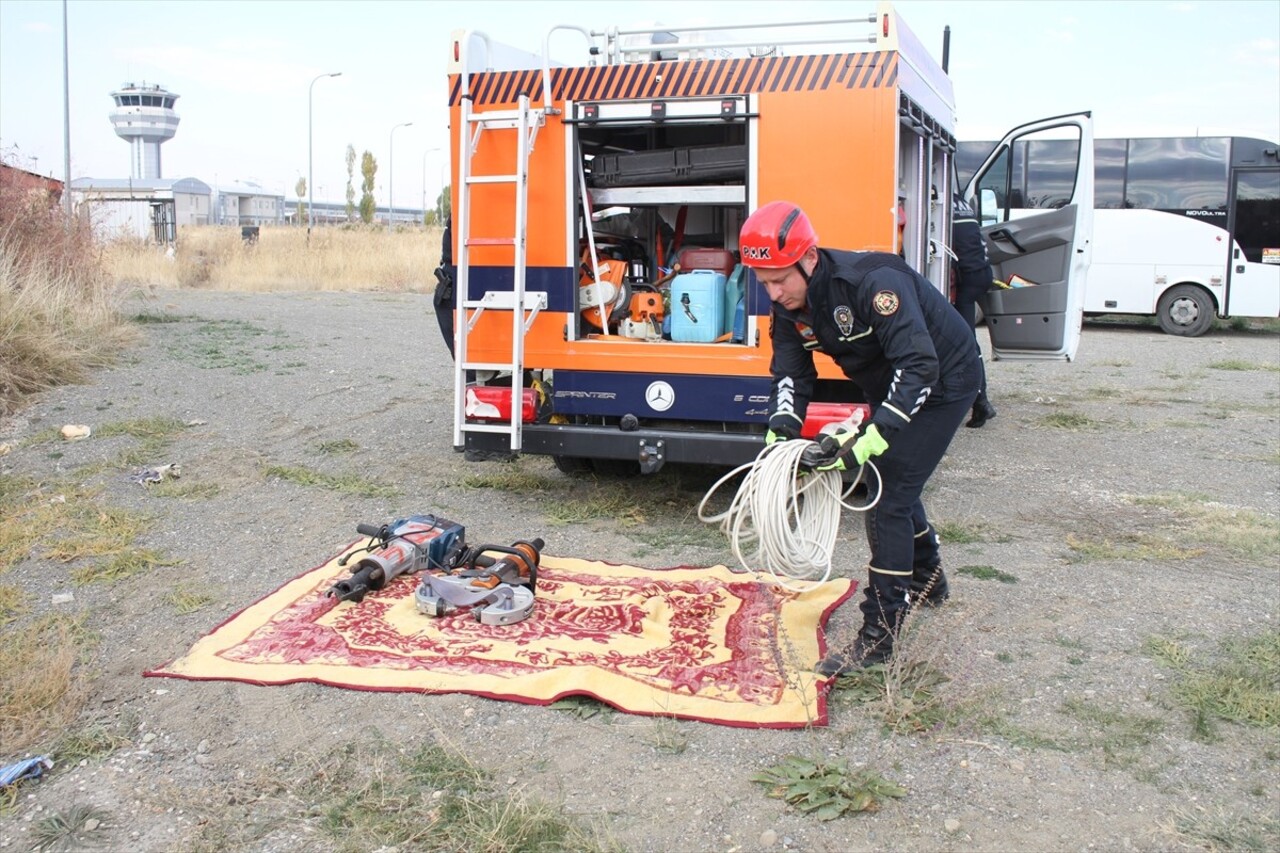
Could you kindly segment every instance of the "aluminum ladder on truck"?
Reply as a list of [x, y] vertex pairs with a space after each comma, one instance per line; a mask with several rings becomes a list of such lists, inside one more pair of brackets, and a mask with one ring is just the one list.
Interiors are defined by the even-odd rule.
[[[531, 108], [528, 94], [521, 94], [516, 109], [473, 112], [465, 62], [461, 72], [460, 108], [464, 138], [460, 144], [459, 189], [456, 206], [458, 238], [455, 328], [457, 332], [454, 371], [454, 447], [464, 446], [466, 432], [508, 434], [511, 451], [521, 450], [523, 360], [525, 337], [537, 314], [548, 306], [546, 292], [526, 293], [529, 162], [539, 128], [545, 123], [546, 110]], [[483, 184], [510, 184], [514, 192], [514, 220], [512, 236], [472, 237], [472, 187]], [[511, 413], [507, 422], [468, 422], [468, 408], [479, 403], [469, 399], [466, 384], [467, 371], [511, 372]], [[512, 288], [508, 290], [486, 291], [480, 299], [470, 299], [470, 249], [476, 246], [508, 246], [514, 247]], [[511, 315], [511, 354], [508, 362], [471, 361], [469, 338], [481, 316], [488, 311], [506, 311]], [[513, 137], [516, 149], [514, 174], [472, 175], [472, 159], [486, 133], [496, 140]]]

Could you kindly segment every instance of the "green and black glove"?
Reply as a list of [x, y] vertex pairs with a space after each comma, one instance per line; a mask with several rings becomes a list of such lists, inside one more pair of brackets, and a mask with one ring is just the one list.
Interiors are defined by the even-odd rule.
[[864, 464], [868, 459], [883, 454], [888, 448], [888, 443], [881, 435], [876, 425], [872, 424], [858, 434], [849, 430], [824, 437], [821, 444], [825, 461], [815, 466], [814, 470], [821, 472], [834, 470], [839, 471], [851, 470]]
[[799, 438], [799, 431], [793, 426], [789, 424], [780, 424], [775, 427], [770, 427], [766, 433], [765, 438], [765, 442], [766, 446], [770, 446], [781, 441], [793, 440]]

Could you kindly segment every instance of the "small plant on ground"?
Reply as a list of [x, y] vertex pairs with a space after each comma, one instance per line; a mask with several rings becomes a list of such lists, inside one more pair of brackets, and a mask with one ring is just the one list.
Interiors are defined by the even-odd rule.
[[214, 600], [211, 595], [205, 592], [186, 585], [179, 585], [178, 587], [168, 592], [165, 598], [175, 609], [178, 614], [184, 615], [198, 611]]
[[1207, 661], [1198, 659], [1183, 645], [1162, 637], [1150, 637], [1143, 646], [1147, 654], [1175, 670], [1178, 677], [1170, 689], [1175, 704], [1191, 711], [1195, 736], [1208, 740], [1217, 737], [1215, 722], [1223, 720], [1268, 728], [1280, 728], [1280, 630], [1269, 630], [1248, 638], [1234, 638], [1223, 643], [1218, 655]]
[[647, 734], [647, 740], [658, 753], [674, 755], [682, 754], [688, 748], [690, 741], [689, 735], [677, 719], [665, 716], [653, 717], [652, 725]]
[[94, 725], [67, 733], [58, 741], [53, 750], [55, 761], [61, 764], [73, 765], [83, 760], [93, 760], [110, 754], [130, 744], [128, 738], [100, 725]]
[[572, 695], [559, 700], [548, 706], [550, 709], [565, 712], [579, 719], [589, 719], [599, 717], [606, 721], [612, 717], [614, 709], [608, 705], [588, 696]]
[[988, 565], [973, 565], [971, 566], [962, 566], [956, 569], [956, 574], [970, 576], [980, 580], [993, 580], [1008, 584], [1016, 584], [1018, 580], [1015, 575], [996, 569]]
[[399, 491], [396, 487], [379, 483], [363, 478], [350, 475], [330, 475], [301, 466], [272, 465], [266, 469], [265, 476], [270, 479], [277, 479], [305, 486], [317, 487], [341, 493], [370, 497], [379, 497], [390, 498], [398, 496]]
[[850, 770], [845, 761], [825, 760], [816, 761], [793, 755], [775, 765], [753, 775], [751, 780], [769, 786], [768, 796], [782, 799], [807, 814], [812, 814], [821, 820], [831, 820], [847, 813], [878, 811], [884, 799], [904, 797], [906, 789], [885, 779], [882, 775], [871, 769]]
[[77, 851], [97, 846], [98, 839], [93, 838], [93, 834], [108, 825], [109, 813], [102, 809], [84, 804], [75, 804], [66, 809], [40, 819], [32, 828], [33, 849], [37, 851]]
[[1049, 427], [1073, 431], [1099, 428], [1102, 424], [1084, 414], [1073, 412], [1056, 412], [1042, 417], [1040, 422]]

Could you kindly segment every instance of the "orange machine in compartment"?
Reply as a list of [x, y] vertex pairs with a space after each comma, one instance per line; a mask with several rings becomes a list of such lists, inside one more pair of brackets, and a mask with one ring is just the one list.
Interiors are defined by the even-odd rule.
[[[947, 258], [933, 239], [949, 232], [949, 203], [954, 111], [950, 81], [886, 2], [872, 14], [825, 27], [835, 52], [810, 54], [793, 21], [767, 31], [637, 29], [554, 27], [544, 43], [581, 56], [579, 63], [499, 46], [478, 33], [454, 33], [449, 74], [458, 301], [455, 376], [454, 443], [474, 449], [549, 454], [567, 471], [623, 459], [650, 473], [669, 461], [733, 465], [754, 457], [761, 446], [770, 393], [769, 301], [737, 256], [737, 232], [748, 213], [769, 200], [788, 199], [806, 208], [825, 246], [897, 252], [940, 288], [948, 279]], [[841, 420], [862, 402], [848, 381], [821, 381], [815, 416]], [[697, 281], [706, 319], [672, 300], [673, 282], [702, 269], [717, 274]], [[536, 406], [493, 405], [493, 396], [533, 390]], [[820, 378], [841, 380], [834, 362], [818, 356]], [[684, 308], [683, 325], [673, 336], [672, 319]], [[907, 222], [900, 231], [896, 217], [900, 198]]]

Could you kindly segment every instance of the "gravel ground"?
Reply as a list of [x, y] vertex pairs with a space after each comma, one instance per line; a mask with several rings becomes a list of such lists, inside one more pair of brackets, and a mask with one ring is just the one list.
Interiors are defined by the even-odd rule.
[[[1219, 331], [1187, 341], [1136, 325], [1089, 325], [1076, 364], [990, 364], [991, 395], [1000, 415], [983, 430], [961, 430], [926, 496], [953, 576], [953, 601], [919, 620], [914, 655], [944, 672], [948, 723], [911, 734], [886, 731], [882, 712], [845, 689], [834, 694], [828, 728], [768, 732], [610, 713], [591, 717], [467, 696], [363, 693], [307, 684], [274, 687], [142, 678], [141, 672], [180, 655], [212, 627], [354, 538], [354, 524], [434, 511], [466, 523], [469, 536], [498, 541], [544, 536], [549, 553], [659, 566], [727, 562], [725, 542], [700, 534], [693, 508], [710, 478], [673, 479], [669, 518], [649, 518], [642, 530], [605, 520], [552, 528], [546, 508], [573, 490], [610, 487], [564, 478], [543, 458], [518, 463], [562, 487], [541, 494], [459, 487], [465, 476], [499, 467], [470, 465], [451, 449], [449, 364], [427, 296], [412, 294], [159, 292], [132, 298], [126, 310], [157, 322], [139, 323], [143, 342], [87, 385], [53, 390], [0, 426], [2, 474], [100, 486], [102, 502], [147, 512], [156, 520], [138, 542], [183, 562], [109, 585], [74, 586], [66, 566], [32, 557], [2, 578], [32, 594], [34, 612], [81, 613], [97, 639], [91, 662], [92, 692], [78, 725], [110, 728], [124, 739], [118, 750], [23, 785], [15, 807], [0, 816], [0, 847], [26, 849], [40, 820], [77, 803], [101, 808], [108, 817], [88, 839], [110, 850], [327, 850], [337, 846], [311, 815], [280, 806], [295, 767], [325, 765], [342, 744], [450, 742], [518, 788], [541, 794], [629, 850], [1169, 850], [1217, 845], [1246, 848], [1258, 825], [1280, 812], [1280, 752], [1274, 731], [1219, 722], [1214, 740], [1194, 737], [1191, 715], [1172, 700], [1177, 673], [1145, 650], [1150, 637], [1174, 639], [1208, 661], [1225, 640], [1277, 631], [1280, 602], [1276, 526], [1280, 521], [1280, 338], [1272, 331]], [[878, 811], [822, 823], [768, 797], [750, 775], [791, 755], [838, 757], [878, 771], [909, 792]], [[184, 483], [217, 485], [205, 498], [166, 498], [128, 481], [132, 471], [108, 464], [138, 442], [126, 434], [64, 444], [39, 437], [66, 424], [102, 425], [161, 416], [189, 423], [162, 462], [181, 463]], [[268, 477], [267, 466], [300, 466], [395, 486], [399, 497], [366, 497]], [[856, 578], [867, 557], [858, 519], [845, 519], [839, 569]], [[187, 615], [162, 600], [175, 587], [205, 591], [211, 603]], [[848, 641], [857, 624], [850, 604], [828, 626], [832, 642]], [[1227, 517], [1253, 519], [1252, 533], [1222, 536]], [[346, 454], [319, 454], [323, 442], [352, 442]], [[663, 547], [645, 532], [671, 527]]]

